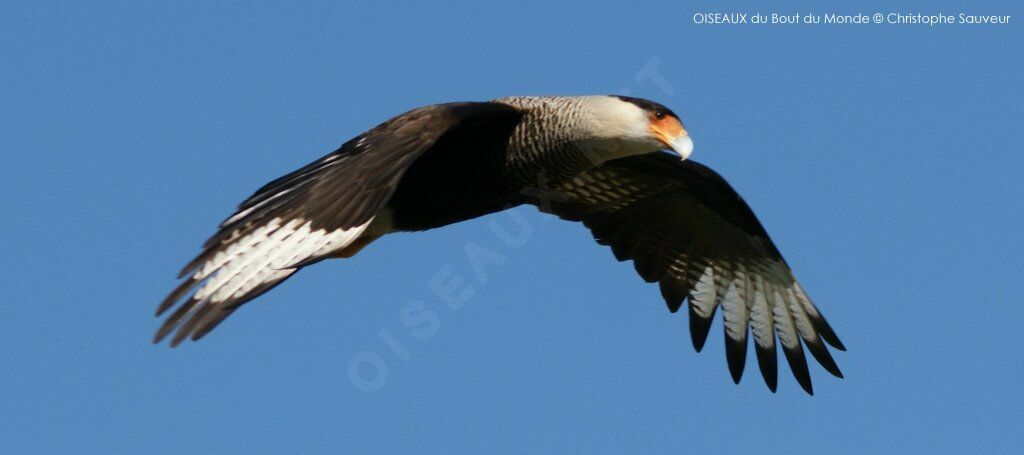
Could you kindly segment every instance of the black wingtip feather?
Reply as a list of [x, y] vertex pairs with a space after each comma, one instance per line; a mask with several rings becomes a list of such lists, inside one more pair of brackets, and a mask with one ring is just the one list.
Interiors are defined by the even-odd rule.
[[194, 287], [200, 281], [193, 278], [190, 278], [183, 282], [170, 293], [161, 303], [154, 314], [158, 317], [174, 305], [177, 301]]
[[838, 366], [828, 351], [827, 347], [819, 340], [813, 342], [805, 340], [805, 343], [812, 355], [824, 369], [834, 376], [840, 378], [844, 377]]
[[812, 322], [815, 326], [816, 330], [824, 341], [840, 351], [846, 351], [846, 348], [835, 333], [834, 331], [823, 317], [813, 318]]
[[705, 318], [697, 314], [693, 305], [689, 304], [690, 322], [690, 332], [693, 345], [696, 352], [701, 352], [707, 340], [717, 307], [712, 310], [712, 313], [709, 317]]
[[813, 396], [813, 388], [803, 349], [798, 343], [794, 349], [783, 347], [783, 350], [795, 378], [806, 393]]
[[670, 312], [675, 313], [680, 309], [689, 292], [688, 287], [680, 280], [674, 279], [666, 273], [661, 278], [659, 287], [664, 300], [669, 308]]
[[232, 309], [222, 309], [216, 313], [212, 313], [201, 323], [197, 327], [193, 332], [190, 337], [193, 342], [201, 339], [221, 323], [236, 310], [237, 307]]
[[176, 279], [180, 279], [179, 280], [183, 278], [192, 272], [195, 268], [195, 267], [191, 262], [185, 266], [181, 269], [179, 271], [176, 276]]
[[744, 335], [741, 339], [735, 340], [726, 335], [725, 338], [727, 359], [730, 373], [735, 384], [739, 384], [744, 370], [747, 348], [747, 337]]
[[183, 317], [187, 314], [198, 304], [202, 304], [201, 301], [194, 299], [190, 299], [182, 304], [172, 315], [168, 317], [158, 330], [153, 339], [154, 344], [159, 343], [179, 325]]
[[774, 344], [770, 347], [763, 347], [759, 344], [755, 342], [756, 351], [759, 368], [767, 386], [772, 393], [775, 393], [777, 388], [777, 350]]
[[214, 309], [216, 305], [206, 303], [199, 308], [191, 317], [180, 326], [171, 341], [171, 347], [176, 347], [187, 338], [194, 330], [197, 324], [204, 319], [207, 314]]

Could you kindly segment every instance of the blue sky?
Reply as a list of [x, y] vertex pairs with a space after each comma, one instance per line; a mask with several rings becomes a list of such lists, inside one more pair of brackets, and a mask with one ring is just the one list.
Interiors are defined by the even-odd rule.
[[[1004, 26], [717, 26], [693, 24], [694, 12], [871, 13], [893, 7], [790, 5], [550, 2], [489, 5], [467, 2], [447, 7], [323, 2], [109, 2], [103, 6], [14, 0], [0, 14], [0, 122], [3, 303], [0, 307], [0, 448], [3, 452], [232, 453], [606, 452], [859, 453], [864, 451], [1009, 452], [1021, 445], [1023, 312], [1019, 296], [1024, 205], [1021, 72], [1024, 10], [1015, 3], [940, 2], [898, 8], [898, 12], [1010, 14], [1014, 21]], [[740, 386], [731, 383], [717, 321], [704, 354], [692, 352], [685, 313], [668, 314], [657, 289], [592, 241], [584, 227], [555, 220], [524, 208], [423, 234], [394, 236], [375, 243], [356, 258], [313, 266], [239, 312], [204, 340], [175, 350], [150, 344], [156, 303], [175, 285], [174, 275], [233, 206], [259, 185], [322, 155], [379, 121], [418, 105], [520, 94], [627, 93], [660, 101], [681, 114], [696, 142], [693, 158], [722, 172], [750, 203], [850, 351], [835, 355], [847, 378], [836, 380], [814, 365], [816, 397], [807, 397], [788, 374], [781, 374], [778, 394], [768, 393], [751, 363]], [[362, 391], [349, 377], [352, 358], [381, 358], [375, 392]], [[456, 310], [446, 305], [430, 287], [438, 279], [460, 279], [473, 294]], [[411, 306], [431, 310], [439, 323], [434, 333], [412, 332], [400, 315]], [[479, 276], [467, 260], [466, 248], [487, 248], [502, 258]], [[495, 235], [494, 225], [524, 235], [512, 242]]]

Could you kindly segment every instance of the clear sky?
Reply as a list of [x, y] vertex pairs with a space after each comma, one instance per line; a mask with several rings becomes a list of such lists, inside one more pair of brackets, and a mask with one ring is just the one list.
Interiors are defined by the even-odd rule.
[[[200, 453], [706, 453], [856, 453], [892, 450], [938, 453], [1014, 451], [1022, 442], [1024, 315], [1020, 294], [1024, 192], [1021, 139], [1024, 8], [1018, 3], [934, 2], [909, 7], [735, 4], [546, 2], [461, 3], [442, 8], [377, 2], [109, 2], [105, 5], [7, 0], [0, 15], [0, 214], [2, 302], [0, 309], [0, 452]], [[806, 397], [783, 366], [778, 394], [769, 393], [751, 361], [740, 386], [731, 383], [718, 320], [703, 354], [692, 351], [685, 312], [669, 314], [656, 287], [642, 282], [628, 263], [619, 263], [582, 228], [523, 208], [428, 233], [384, 238], [352, 260], [322, 262], [244, 308], [201, 342], [176, 349], [151, 345], [155, 306], [175, 284], [174, 275], [232, 208], [261, 184], [333, 150], [338, 144], [396, 113], [424, 104], [525, 94], [626, 94], [654, 99], [679, 112], [697, 144], [692, 158], [722, 172], [750, 203], [812, 296], [850, 350], [835, 357], [848, 378], [839, 381], [812, 365], [816, 396]], [[819, 25], [700, 25], [692, 20], [694, 12], [867, 13], [879, 12], [1012, 14], [1011, 24], [997, 26]], [[440, 299], [429, 283], [459, 278], [469, 300], [454, 309]], [[437, 330], [413, 332], [401, 315], [406, 308], [431, 310]], [[466, 248], [485, 248], [501, 258], [478, 274], [468, 262]], [[510, 243], [495, 234], [494, 224], [523, 236]]]

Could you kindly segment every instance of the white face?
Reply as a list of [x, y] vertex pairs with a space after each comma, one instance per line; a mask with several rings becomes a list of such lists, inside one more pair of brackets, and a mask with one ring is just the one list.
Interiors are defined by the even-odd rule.
[[687, 133], [678, 120], [669, 115], [662, 116], [646, 110], [635, 104], [610, 96], [593, 96], [586, 99], [585, 104], [592, 115], [592, 121], [588, 126], [589, 132], [593, 140], [589, 146], [602, 161], [633, 155], [653, 152], [670, 148], [679, 154], [682, 159], [686, 159], [692, 151], [693, 144]]

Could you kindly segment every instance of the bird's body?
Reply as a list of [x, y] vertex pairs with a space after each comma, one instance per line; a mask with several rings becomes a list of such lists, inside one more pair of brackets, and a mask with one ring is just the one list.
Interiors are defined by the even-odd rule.
[[436, 148], [437, 153], [425, 154], [409, 167], [386, 207], [395, 215], [395, 230], [414, 231], [435, 228], [502, 210], [525, 202], [526, 192], [565, 181], [607, 160], [627, 155], [623, 146], [614, 140], [602, 141], [585, 128], [593, 106], [612, 102], [621, 103], [618, 98], [598, 97], [510, 97], [471, 107], [480, 110], [489, 111], [488, 118], [444, 139]]
[[810, 382], [800, 340], [829, 372], [840, 374], [822, 341], [842, 349], [841, 343], [804, 293], [749, 208], [718, 175], [703, 166], [656, 151], [670, 147], [685, 159], [693, 146], [676, 115], [660, 104], [640, 99], [611, 96], [580, 97], [513, 97], [478, 103], [449, 103], [415, 109], [385, 122], [342, 145], [337, 151], [270, 183], [249, 197], [206, 244], [202, 253], [181, 271], [185, 281], [159, 306], [158, 315], [192, 292], [157, 332], [157, 341], [177, 330], [171, 344], [202, 337], [244, 303], [282, 282], [301, 268], [325, 259], [350, 257], [375, 240], [392, 232], [428, 230], [529, 203], [564, 219], [584, 222], [600, 243], [611, 246], [618, 260], [632, 259], [644, 280], [658, 282], [672, 312], [688, 300], [694, 346], [700, 351], [716, 308], [723, 307], [730, 370], [738, 382], [745, 359], [747, 334], [753, 332], [760, 367], [771, 390], [775, 389], [775, 343], [778, 338], [800, 384], [810, 393]]

